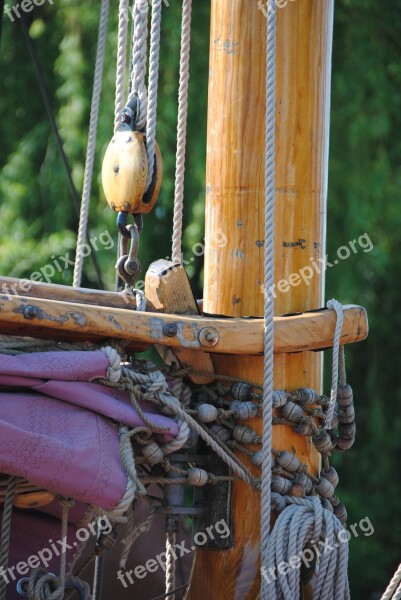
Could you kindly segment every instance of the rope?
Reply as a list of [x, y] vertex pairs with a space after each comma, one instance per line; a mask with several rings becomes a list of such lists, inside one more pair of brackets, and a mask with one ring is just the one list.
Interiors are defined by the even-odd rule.
[[145, 129], [146, 124], [147, 106], [147, 92], [145, 83], [147, 60], [147, 48], [148, 22], [147, 7], [145, 11], [143, 0], [135, 0], [133, 15], [133, 23], [134, 35], [132, 59], [131, 90], [129, 95], [128, 102], [132, 100], [133, 96], [137, 96], [139, 101], [139, 109], [136, 124], [136, 129], [140, 131]]
[[92, 180], [95, 154], [98, 122], [103, 73], [109, 6], [109, 0], [102, 0], [96, 58], [93, 93], [92, 97], [88, 141], [85, 167], [83, 191], [81, 203], [80, 218], [76, 252], [76, 257], [74, 269], [73, 284], [74, 287], [79, 287], [81, 283], [84, 262], [83, 249], [86, 241]]
[[[68, 531], [68, 520], [69, 510], [74, 504], [74, 500], [67, 498], [63, 498], [60, 502], [62, 509], [62, 518], [61, 522], [62, 526], [61, 531], [61, 540], [63, 541], [67, 539]], [[60, 568], [59, 587], [63, 592], [65, 588], [66, 576], [66, 568], [67, 552], [62, 550], [60, 561]]]
[[381, 600], [395, 600], [399, 598], [401, 593], [401, 563], [398, 568], [381, 598]]
[[138, 537], [143, 533], [148, 532], [154, 520], [156, 513], [156, 506], [154, 502], [148, 500], [150, 505], [150, 510], [149, 514], [144, 521], [138, 524], [134, 527], [133, 513], [133, 509], [132, 509], [129, 521], [129, 530], [128, 534], [122, 541], [122, 545], [124, 546], [124, 550], [122, 552], [119, 566], [123, 569], [125, 568], [128, 557], [130, 551], [132, 546]]
[[[17, 481], [17, 477], [10, 477], [7, 488], [5, 502], [3, 510], [3, 515], [1, 531], [0, 560], [0, 566], [5, 572], [8, 566], [10, 541], [11, 524], [13, 505], [16, 489]], [[0, 600], [6, 600], [6, 579], [3, 577], [0, 578]]]
[[[348, 550], [348, 543], [340, 536], [345, 530], [334, 514], [323, 508], [318, 498], [299, 498], [286, 496], [285, 500], [288, 505], [280, 514], [273, 528], [268, 544], [268, 568], [262, 568], [262, 578], [266, 595], [261, 597], [271, 600], [298, 600], [301, 593], [301, 562], [307, 567], [316, 564], [316, 577], [314, 583], [313, 600], [326, 600], [330, 598], [337, 600], [349, 600], [350, 596], [347, 574]], [[278, 570], [279, 565], [287, 564], [289, 569], [282, 569]], [[299, 560], [294, 568], [295, 559]]]
[[153, 0], [152, 5], [151, 34], [150, 48], [149, 67], [148, 96], [146, 139], [148, 166], [148, 173], [146, 189], [149, 189], [153, 179], [155, 158], [156, 131], [157, 113], [158, 84], [159, 72], [160, 42], [161, 26], [162, 0]]
[[175, 560], [176, 558], [174, 551], [175, 546], [176, 542], [176, 533], [168, 531], [166, 534], [166, 571], [165, 575], [166, 591], [166, 600], [175, 600], [175, 594], [174, 592], [176, 584]]
[[129, 6], [129, 0], [120, 0], [119, 5], [118, 37], [117, 52], [116, 86], [115, 105], [115, 110], [114, 133], [117, 132], [121, 125], [121, 117], [125, 101], [125, 86], [126, 74], [127, 52], [128, 26], [128, 20], [127, 18]]
[[[264, 308], [264, 370], [263, 393], [263, 423], [262, 456], [261, 501], [261, 562], [263, 568], [268, 562], [268, 548], [270, 532], [271, 492], [272, 443], [273, 391], [274, 328], [274, 304], [266, 291], [274, 285], [274, 221], [275, 199], [275, 102], [276, 80], [276, 3], [271, 3], [267, 23], [266, 74], [266, 136], [265, 145], [266, 149], [265, 164], [265, 246], [264, 283], [265, 287]], [[268, 596], [266, 582], [263, 577], [261, 585], [261, 600], [267, 600]]]
[[177, 140], [176, 167], [175, 182], [174, 212], [173, 223], [172, 254], [172, 262], [182, 264], [182, 234], [183, 218], [184, 196], [185, 162], [187, 131], [188, 97], [189, 69], [191, 29], [192, 0], [183, 0], [181, 35], [180, 78], [179, 89]]
[[334, 413], [337, 396], [338, 381], [339, 375], [339, 362], [341, 362], [341, 380], [345, 380], [345, 364], [344, 349], [343, 349], [340, 357], [340, 342], [344, 316], [343, 313], [343, 307], [341, 303], [334, 299], [327, 302], [327, 308], [335, 310], [337, 318], [333, 344], [332, 382], [330, 399], [327, 410], [326, 419], [327, 419], [325, 427], [327, 429], [331, 429], [331, 425]]

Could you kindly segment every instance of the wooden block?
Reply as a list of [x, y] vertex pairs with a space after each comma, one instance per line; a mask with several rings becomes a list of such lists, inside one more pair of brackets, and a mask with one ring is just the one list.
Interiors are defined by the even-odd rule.
[[[193, 294], [187, 274], [184, 267], [163, 259], [161, 259], [151, 264], [145, 278], [145, 294], [156, 309], [170, 314], [189, 315], [199, 315], [199, 310], [197, 302]], [[181, 366], [187, 365], [199, 371], [214, 372], [211, 356], [203, 351], [195, 351], [183, 348], [176, 348], [166, 354], [165, 347], [161, 350], [157, 347], [164, 361], [171, 364], [175, 357]], [[205, 384], [213, 381], [213, 377], [208, 377], [189, 374], [189, 378], [196, 384]]]
[[42, 491], [38, 491], [29, 493], [17, 494], [14, 500], [14, 505], [16, 508], [25, 509], [37, 508], [45, 506], [52, 503], [55, 499], [55, 495], [49, 492]]

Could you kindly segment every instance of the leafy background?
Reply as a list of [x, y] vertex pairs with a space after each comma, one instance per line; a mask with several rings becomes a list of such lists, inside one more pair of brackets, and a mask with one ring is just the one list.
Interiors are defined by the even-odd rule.
[[[347, 505], [350, 524], [368, 515], [376, 531], [371, 537], [351, 540], [350, 578], [353, 598], [378, 599], [401, 558], [400, 546], [401, 528], [399, 461], [401, 450], [401, 388], [397, 376], [401, 345], [400, 331], [401, 213], [399, 202], [401, 177], [401, 3], [397, 0], [337, 0], [335, 14], [328, 232], [328, 252], [332, 257], [338, 247], [367, 231], [375, 247], [371, 253], [360, 252], [327, 273], [327, 296], [365, 305], [370, 315], [370, 337], [366, 342], [348, 351], [349, 378], [356, 392], [358, 433], [355, 448], [337, 459], [341, 473], [340, 493]], [[78, 224], [62, 166], [19, 24], [5, 17], [0, 59], [0, 142], [0, 274], [25, 278], [49, 261], [49, 257], [73, 252]], [[93, 0], [55, 0], [27, 14], [28, 28], [41, 64], [77, 189], [81, 191], [100, 3]], [[170, 8], [164, 11], [160, 92], [158, 141], [162, 149], [166, 174], [158, 207], [147, 221], [141, 243], [141, 257], [144, 267], [156, 258], [169, 255], [170, 247], [174, 167], [180, 12], [179, 0], [170, 0]], [[187, 250], [203, 237], [207, 77], [208, 73], [209, 3], [196, 1], [191, 58], [191, 91], [186, 188], [185, 245]], [[111, 12], [90, 219], [91, 235], [115, 230], [114, 217], [103, 199], [100, 184], [100, 163], [111, 134], [113, 119], [117, 10]], [[113, 289], [115, 252], [103, 250], [97, 254], [107, 289]], [[84, 285], [96, 287], [96, 277], [90, 261], [85, 262]], [[54, 283], [71, 284], [72, 276], [70, 269], [52, 278]], [[192, 264], [190, 273], [200, 282], [202, 263]]]

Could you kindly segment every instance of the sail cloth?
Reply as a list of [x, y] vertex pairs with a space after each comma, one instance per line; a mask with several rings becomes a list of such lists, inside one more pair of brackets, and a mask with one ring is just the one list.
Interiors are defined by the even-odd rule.
[[[106, 378], [111, 363], [104, 351], [95, 351], [41, 352], [12, 356], [0, 354], [0, 472], [25, 478], [37, 486], [58, 494], [70, 496], [85, 503], [92, 504], [106, 510], [112, 510], [120, 503], [127, 489], [128, 482], [126, 473], [120, 458], [118, 424], [134, 427], [146, 426], [131, 404], [129, 394], [92, 382], [95, 378]], [[156, 413], [154, 407], [144, 402], [141, 406], [147, 418], [154, 424], [154, 433], [163, 426], [167, 431], [158, 434], [159, 440], [166, 443], [178, 435], [178, 425], [174, 420]]]

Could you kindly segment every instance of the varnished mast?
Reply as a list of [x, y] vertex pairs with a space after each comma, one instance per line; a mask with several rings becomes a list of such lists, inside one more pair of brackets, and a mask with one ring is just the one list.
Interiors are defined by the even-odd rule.
[[[256, 0], [212, 0], [207, 160], [206, 243], [204, 313], [234, 316], [258, 316], [263, 314], [263, 292], [265, 74], [266, 18]], [[275, 281], [285, 280], [324, 256], [327, 182], [333, 0], [289, 0], [286, 6], [277, 9], [278, 39], [277, 43], [276, 214], [275, 224], [276, 248]], [[259, 562], [260, 496], [242, 483], [234, 483], [232, 500], [234, 546], [228, 551], [198, 550], [187, 600], [256, 600], [260, 585]], [[275, 360], [275, 387], [290, 389], [305, 386], [320, 389], [322, 360], [320, 354], [305, 352], [294, 354], [277, 354]], [[294, 285], [281, 285], [285, 292], [276, 292], [275, 314], [309, 310], [323, 305], [324, 274], [314, 269], [308, 284], [293, 278]], [[319, 459], [309, 439], [297, 435], [288, 426], [274, 426], [273, 446], [278, 449], [294, 449], [301, 460], [316, 471]], [[262, 382], [262, 357], [238, 357], [221, 355], [213, 357], [215, 371]], [[254, 419], [251, 427], [260, 432], [260, 419]], [[220, 232], [228, 238], [228, 244], [222, 248]], [[265, 2], [259, 4], [266, 11]]]

